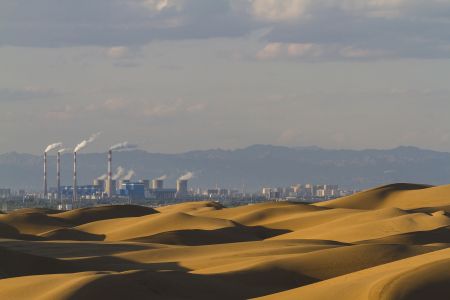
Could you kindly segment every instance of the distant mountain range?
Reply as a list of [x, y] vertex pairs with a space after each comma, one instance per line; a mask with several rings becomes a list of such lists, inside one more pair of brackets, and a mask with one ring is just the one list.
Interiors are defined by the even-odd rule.
[[[400, 147], [388, 150], [331, 150], [314, 147], [293, 148], [267, 145], [254, 145], [243, 149], [231, 150], [216, 150], [194, 151], [178, 154], [170, 154], [150, 153], [142, 150], [114, 153], [113, 163], [115, 168], [121, 166], [128, 170], [133, 169], [138, 179], [145, 178], [150, 179], [164, 175], [168, 175], [167, 186], [174, 186], [177, 177], [188, 171], [194, 172], [195, 176], [190, 183], [191, 187], [218, 187], [245, 189], [250, 191], [258, 189], [262, 186], [285, 186], [296, 183], [317, 183], [338, 184], [344, 187], [355, 189], [361, 189], [393, 182], [411, 182], [438, 185], [450, 182], [450, 153], [439, 152], [411, 147]], [[42, 157], [33, 155], [12, 152], [0, 155], [0, 187], [40, 189], [42, 185]], [[100, 175], [106, 173], [106, 153], [101, 153], [79, 154], [78, 179], [80, 184], [87, 184]], [[65, 154], [62, 158], [62, 182], [67, 185], [71, 184], [72, 154]], [[49, 156], [49, 185], [54, 187], [55, 177], [55, 157]]]

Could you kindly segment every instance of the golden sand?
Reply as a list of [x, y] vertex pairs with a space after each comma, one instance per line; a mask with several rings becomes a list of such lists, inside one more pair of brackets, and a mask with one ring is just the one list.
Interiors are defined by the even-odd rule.
[[373, 189], [351, 196], [314, 205], [298, 204], [285, 202], [251, 205], [234, 208], [225, 208], [214, 202], [185, 203], [154, 209], [130, 205], [97, 207], [64, 212], [42, 209], [24, 209], [7, 214], [0, 214], [0, 299], [190, 299], [362, 299], [449, 299], [450, 288], [450, 186], [431, 187], [422, 185], [396, 184]]

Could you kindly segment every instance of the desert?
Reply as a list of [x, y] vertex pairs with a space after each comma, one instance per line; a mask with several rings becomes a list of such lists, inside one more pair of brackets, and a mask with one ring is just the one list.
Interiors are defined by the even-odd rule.
[[450, 292], [450, 186], [432, 186], [409, 184], [393, 184], [372, 189], [350, 196], [314, 204], [286, 202], [271, 202], [228, 208], [214, 201], [191, 202], [153, 208], [130, 205], [103, 206], [63, 211], [33, 208], [17, 210], [0, 215], [0, 299], [268, 299], [447, 299]]

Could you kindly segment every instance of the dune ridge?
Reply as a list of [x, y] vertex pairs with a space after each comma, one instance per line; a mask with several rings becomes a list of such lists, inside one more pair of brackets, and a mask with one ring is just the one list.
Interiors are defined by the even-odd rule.
[[447, 299], [450, 283], [450, 215], [450, 186], [433, 187], [413, 184], [395, 184], [373, 189], [351, 196], [312, 205], [288, 202], [264, 203], [232, 208], [227, 208], [214, 201], [183, 203], [164, 207], [152, 208], [129, 205], [95, 207], [63, 212], [45, 209], [24, 209], [0, 215], [0, 299], [243, 299], [391, 299]]

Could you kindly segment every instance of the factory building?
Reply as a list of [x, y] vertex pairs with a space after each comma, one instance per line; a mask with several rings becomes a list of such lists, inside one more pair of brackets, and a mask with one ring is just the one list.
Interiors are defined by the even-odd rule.
[[[101, 197], [103, 193], [103, 189], [98, 186], [92, 185], [89, 185], [85, 186], [77, 186], [77, 192], [76, 194], [81, 198], [88, 198], [88, 199]], [[73, 186], [64, 186], [62, 187], [61, 188], [61, 192], [62, 198], [66, 199], [70, 199], [72, 197], [73, 193]]]
[[120, 196], [125, 197], [127, 197], [132, 200], [142, 200], [146, 198], [145, 191], [145, 187], [144, 183], [138, 182], [131, 182], [128, 180], [123, 180], [120, 187], [119, 192]]

